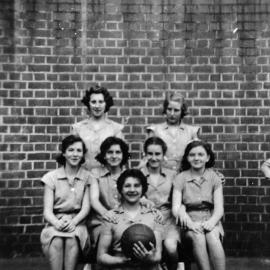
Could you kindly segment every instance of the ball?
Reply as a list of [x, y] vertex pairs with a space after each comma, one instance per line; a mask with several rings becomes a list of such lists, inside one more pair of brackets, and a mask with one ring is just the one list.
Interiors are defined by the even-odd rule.
[[133, 252], [133, 248], [134, 244], [139, 242], [139, 241], [144, 245], [147, 250], [151, 249], [150, 241], [155, 247], [156, 245], [156, 239], [153, 230], [148, 226], [144, 224], [138, 223], [136, 223], [127, 228], [123, 233], [120, 241], [121, 245], [122, 251], [126, 257], [134, 259], [136, 259]]

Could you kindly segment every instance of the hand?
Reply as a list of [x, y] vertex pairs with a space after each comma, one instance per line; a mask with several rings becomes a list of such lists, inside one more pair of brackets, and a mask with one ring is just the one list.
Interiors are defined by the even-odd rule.
[[58, 219], [53, 226], [54, 226], [56, 230], [61, 231], [63, 231], [65, 229], [66, 225], [66, 224], [65, 220], [61, 219]]
[[186, 212], [182, 210], [180, 210], [176, 219], [176, 224], [179, 224], [181, 228], [187, 229], [185, 228], [187, 228], [188, 220], [188, 216]]
[[212, 231], [214, 228], [216, 224], [210, 219], [209, 220], [202, 223], [202, 227], [207, 231]]
[[151, 209], [152, 208], [156, 207], [155, 206], [154, 202], [150, 201], [152, 200], [147, 199], [144, 197], [143, 196], [140, 200], [140, 203], [146, 207]]
[[202, 227], [202, 223], [200, 222], [189, 222], [191, 223], [187, 224], [189, 230], [193, 231], [195, 233], [202, 233], [204, 232], [204, 228]]
[[76, 225], [73, 220], [69, 220], [71, 221], [66, 221], [66, 227], [64, 229], [65, 232], [71, 232], [75, 231], [76, 227]]
[[117, 217], [113, 212], [109, 211], [108, 211], [104, 213], [102, 217], [104, 220], [115, 224], [118, 224], [119, 221]]
[[133, 248], [133, 252], [136, 258], [141, 261], [150, 261], [154, 254], [156, 250], [155, 247], [152, 242], [149, 243], [151, 247], [151, 249], [149, 250], [146, 249], [144, 245], [143, 245], [141, 241], [138, 241], [140, 242], [134, 244]]

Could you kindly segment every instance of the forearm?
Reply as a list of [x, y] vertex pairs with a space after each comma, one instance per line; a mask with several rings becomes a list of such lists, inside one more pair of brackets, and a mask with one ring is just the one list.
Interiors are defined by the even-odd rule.
[[107, 209], [100, 203], [99, 199], [93, 199], [92, 202], [92, 208], [100, 215], [102, 216], [109, 210]]
[[118, 256], [112, 256], [107, 253], [104, 253], [97, 257], [97, 262], [105, 266], [115, 267], [116, 266], [121, 266], [126, 263], [126, 258]]
[[72, 219], [74, 223], [76, 226], [80, 223], [86, 218], [89, 213], [90, 209], [90, 207], [86, 207], [82, 209], [81, 210], [73, 219]]
[[219, 208], [215, 208], [210, 219], [215, 223], [213, 224], [217, 224], [221, 219], [223, 217], [224, 211], [223, 207], [217, 207]]
[[54, 214], [47, 210], [44, 210], [44, 217], [47, 222], [53, 226], [56, 226], [56, 224], [59, 220]]

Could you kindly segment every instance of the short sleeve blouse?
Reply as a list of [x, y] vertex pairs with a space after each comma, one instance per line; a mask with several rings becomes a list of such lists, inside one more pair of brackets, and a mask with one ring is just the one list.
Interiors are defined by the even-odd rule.
[[184, 205], [199, 205], [206, 202], [213, 204], [213, 194], [215, 190], [222, 186], [222, 182], [220, 177], [211, 169], [206, 169], [203, 175], [200, 179], [196, 179], [192, 174], [190, 170], [184, 171], [176, 176], [174, 183], [174, 188], [182, 193], [182, 201]]
[[101, 143], [107, 138], [111, 136], [115, 136], [123, 139], [122, 128], [123, 130], [123, 125], [115, 122], [109, 119], [105, 119], [104, 124], [98, 129], [94, 127], [89, 119], [86, 119], [77, 123], [72, 126], [73, 133], [81, 137], [85, 144], [87, 149], [87, 152], [85, 156], [86, 162], [82, 165], [89, 170], [90, 170], [101, 165], [95, 158], [99, 152]]
[[195, 126], [189, 125], [182, 123], [178, 126], [178, 132], [175, 134], [170, 133], [169, 127], [167, 123], [161, 123], [163, 124], [158, 124], [147, 127], [147, 132], [153, 132], [154, 135], [161, 138], [166, 143], [167, 147], [167, 151], [166, 156], [167, 160], [165, 160], [164, 165], [167, 168], [174, 169], [172, 170], [178, 171], [184, 154], [185, 149], [188, 143], [192, 140], [196, 138], [199, 131], [199, 127]]
[[74, 184], [71, 186], [68, 181], [65, 171], [63, 166], [57, 169], [49, 172], [44, 175], [41, 180], [47, 186], [54, 191], [54, 202], [53, 209], [55, 214], [60, 213], [71, 213], [79, 211], [81, 209], [83, 197], [85, 192], [86, 186], [90, 185], [91, 177], [89, 172], [81, 167], [78, 172], [74, 180]]

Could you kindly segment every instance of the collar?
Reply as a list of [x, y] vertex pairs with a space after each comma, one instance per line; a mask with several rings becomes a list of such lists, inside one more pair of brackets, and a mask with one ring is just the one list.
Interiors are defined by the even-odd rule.
[[[144, 205], [140, 203], [140, 214], [144, 214], [153, 212], [154, 211], [150, 208], [148, 208]], [[123, 214], [125, 211], [121, 203], [117, 208], [114, 209], [114, 212], [118, 214]]]
[[[182, 121], [180, 124], [181, 125], [176, 126], [180, 129], [183, 130], [185, 130], [185, 125]], [[161, 125], [163, 125], [163, 129], [168, 129], [169, 128], [169, 124], [168, 126], [167, 122], [166, 122]]]
[[[149, 177], [150, 175], [148, 167], [146, 165], [142, 167], [141, 170], [146, 177]], [[160, 170], [160, 175], [163, 175], [161, 176], [166, 177], [166, 173], [165, 169], [161, 167]]]
[[[57, 170], [57, 179], [60, 180], [66, 180], [67, 178], [66, 172], [65, 171], [64, 166], [62, 166], [58, 169]], [[84, 173], [84, 169], [81, 167], [80, 167], [75, 177], [75, 179], [79, 180], [83, 180], [85, 174]]]
[[188, 171], [187, 178], [187, 182], [193, 182], [200, 185], [204, 182], [208, 180], [206, 179], [209, 179], [210, 173], [209, 169], [205, 169], [204, 173], [203, 174], [199, 179], [194, 177], [191, 172], [191, 170]]

